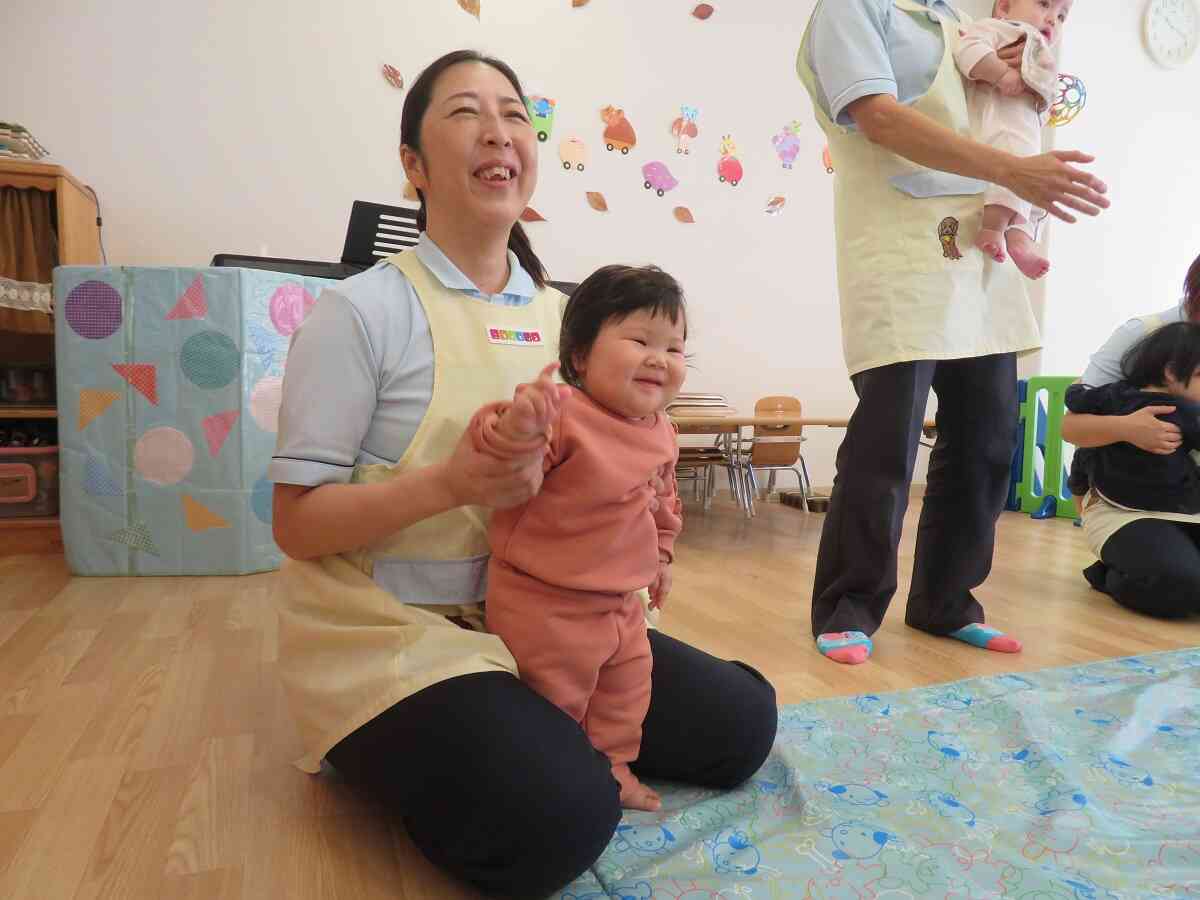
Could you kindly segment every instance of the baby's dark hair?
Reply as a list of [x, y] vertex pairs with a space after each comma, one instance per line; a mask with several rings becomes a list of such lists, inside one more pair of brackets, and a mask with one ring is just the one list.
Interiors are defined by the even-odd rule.
[[572, 294], [562, 319], [559, 358], [561, 375], [565, 383], [581, 388], [581, 379], [575, 367], [575, 359], [588, 355], [602, 327], [611, 320], [619, 321], [640, 310], [648, 310], [652, 316], [664, 315], [674, 324], [683, 319], [685, 339], [687, 332], [685, 300], [681, 286], [672, 276], [655, 266], [636, 267], [621, 265], [608, 265], [591, 274]]
[[1200, 365], [1200, 324], [1189, 322], [1177, 322], [1160, 328], [1143, 338], [1126, 352], [1121, 363], [1124, 380], [1137, 388], [1143, 388], [1163, 385], [1168, 371], [1175, 380], [1186, 386]]

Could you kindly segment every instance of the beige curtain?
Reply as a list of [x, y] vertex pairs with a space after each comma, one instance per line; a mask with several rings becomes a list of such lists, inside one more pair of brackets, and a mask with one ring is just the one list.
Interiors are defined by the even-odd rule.
[[[50, 284], [53, 269], [57, 264], [57, 241], [53, 207], [54, 193], [31, 189], [0, 187], [0, 275], [17, 281]], [[0, 305], [0, 331], [45, 334], [53, 333], [53, 318], [41, 312], [11, 309]]]

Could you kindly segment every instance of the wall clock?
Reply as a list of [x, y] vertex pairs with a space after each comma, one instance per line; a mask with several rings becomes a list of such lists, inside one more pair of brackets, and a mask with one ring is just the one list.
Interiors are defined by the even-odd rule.
[[1200, 7], [1195, 0], [1149, 0], [1144, 17], [1144, 38], [1148, 52], [1162, 66], [1172, 68], [1182, 66], [1194, 55], [1200, 43]]

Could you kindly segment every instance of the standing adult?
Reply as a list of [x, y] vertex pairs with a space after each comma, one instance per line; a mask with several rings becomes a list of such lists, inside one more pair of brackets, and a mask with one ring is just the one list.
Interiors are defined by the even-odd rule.
[[[997, 518], [1006, 498], [1016, 424], [1016, 353], [1038, 347], [1039, 335], [1022, 276], [1013, 266], [995, 264], [973, 246], [982, 221], [984, 182], [998, 184], [1066, 222], [1076, 221], [1069, 209], [1095, 216], [1108, 203], [1102, 181], [1070, 164], [1092, 161], [1085, 153], [1062, 151], [1022, 158], [971, 140], [964, 86], [951, 53], [963, 15], [945, 0], [822, 0], [814, 11], [799, 54], [798, 69], [826, 135], [835, 171], [835, 222], [843, 342], [849, 373], [859, 401], [837, 456], [837, 475], [820, 545], [812, 607], [812, 630], [822, 654], [843, 663], [862, 663], [873, 651], [870, 635], [879, 627], [897, 587], [897, 552], [929, 390], [938, 394], [937, 439], [930, 461], [906, 616], [909, 626], [993, 650], [1017, 653], [1020, 642], [985, 625], [983, 609], [972, 593], [990, 573]], [[1018, 69], [1023, 47], [1018, 44], [1000, 51], [1001, 59]]]

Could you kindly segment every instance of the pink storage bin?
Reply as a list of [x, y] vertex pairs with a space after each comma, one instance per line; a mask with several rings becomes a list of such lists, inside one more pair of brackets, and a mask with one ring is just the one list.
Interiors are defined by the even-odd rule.
[[47, 447], [17, 448], [0, 448], [0, 519], [28, 517], [52, 517], [57, 515], [59, 510], [59, 447]]

